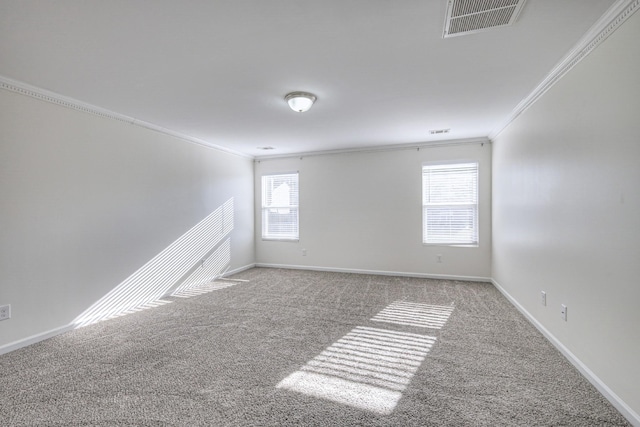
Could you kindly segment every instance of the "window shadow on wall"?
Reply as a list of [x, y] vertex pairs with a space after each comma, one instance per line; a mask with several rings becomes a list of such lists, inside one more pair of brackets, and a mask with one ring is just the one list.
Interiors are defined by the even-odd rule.
[[101, 321], [165, 304], [171, 302], [161, 299], [179, 289], [183, 292], [213, 280], [220, 276], [230, 263], [230, 241], [227, 237], [234, 228], [234, 199], [230, 198], [201, 221], [90, 307], [72, 322], [77, 327], [82, 327]]

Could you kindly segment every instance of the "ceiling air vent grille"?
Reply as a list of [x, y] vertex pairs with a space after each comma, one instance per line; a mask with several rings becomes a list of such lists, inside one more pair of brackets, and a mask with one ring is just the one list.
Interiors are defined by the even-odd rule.
[[446, 134], [450, 132], [450, 129], [433, 129], [435, 130], [430, 130], [429, 132], [431, 135]]
[[526, 0], [449, 0], [447, 4], [447, 10], [443, 38], [475, 33], [498, 27], [512, 25], [516, 20]]

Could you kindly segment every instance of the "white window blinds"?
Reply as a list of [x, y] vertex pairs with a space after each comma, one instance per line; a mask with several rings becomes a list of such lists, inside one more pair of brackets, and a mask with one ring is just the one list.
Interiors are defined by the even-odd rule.
[[299, 228], [298, 205], [299, 190], [298, 185], [298, 173], [287, 174], [267, 175], [262, 176], [262, 238], [269, 239], [295, 240], [299, 239]]
[[461, 163], [457, 164], [424, 165], [422, 174], [423, 184], [423, 243], [428, 244], [453, 245], [478, 245], [478, 163]]

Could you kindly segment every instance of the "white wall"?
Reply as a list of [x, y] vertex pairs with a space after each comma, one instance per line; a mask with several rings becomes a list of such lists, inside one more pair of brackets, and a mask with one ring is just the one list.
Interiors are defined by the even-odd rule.
[[[638, 415], [640, 408], [640, 163], [640, 14], [635, 14], [601, 45], [566, 75], [529, 109], [496, 138], [493, 147], [493, 277], [524, 309]], [[560, 304], [568, 305], [568, 321], [560, 319]], [[540, 305], [541, 290], [547, 291], [547, 307]]]
[[231, 270], [254, 263], [253, 194], [253, 165], [252, 160], [194, 144], [123, 122], [77, 111], [5, 90], [0, 91], [0, 304], [12, 304], [12, 319], [0, 322], [0, 347], [68, 325], [81, 313], [201, 220], [232, 197], [234, 204], [234, 228], [231, 234]]
[[[260, 188], [261, 175], [268, 173], [299, 171], [300, 202], [300, 242], [265, 241], [261, 239], [261, 192], [256, 190], [256, 259], [258, 263], [337, 270], [360, 270], [421, 275], [478, 278], [490, 278], [491, 225], [490, 220], [491, 145], [470, 144], [376, 152], [360, 152], [262, 160], [257, 162], [255, 168], [256, 189]], [[460, 247], [426, 246], [422, 244], [421, 166], [425, 162], [443, 160], [479, 160], [480, 186], [480, 244], [478, 248]], [[436, 263], [436, 254], [442, 254], [442, 263]], [[302, 248], [307, 249], [307, 256], [302, 255]]]

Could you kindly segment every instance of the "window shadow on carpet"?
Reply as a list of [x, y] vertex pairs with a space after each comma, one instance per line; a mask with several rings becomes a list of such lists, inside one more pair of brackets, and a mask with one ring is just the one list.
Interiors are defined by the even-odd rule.
[[[301, 368], [281, 381], [276, 387], [385, 415], [392, 413], [406, 388], [437, 339], [433, 336], [364, 326], [357, 326], [318, 355]], [[391, 304], [371, 319], [371, 321], [391, 323], [437, 329], [442, 328], [453, 311], [453, 307], [425, 305], [399, 301]]]

